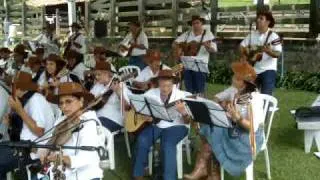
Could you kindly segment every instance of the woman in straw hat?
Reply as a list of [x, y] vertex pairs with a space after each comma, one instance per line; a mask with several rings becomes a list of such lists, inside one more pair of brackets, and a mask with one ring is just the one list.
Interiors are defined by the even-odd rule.
[[[86, 146], [99, 147], [104, 145], [104, 142], [102, 142], [100, 136], [102, 135], [99, 129], [101, 127], [100, 122], [97, 117], [94, 111], [81, 112], [79, 110], [85, 107], [85, 104], [93, 100], [94, 96], [85, 90], [80, 84], [72, 82], [63, 82], [58, 87], [58, 93], [51, 99], [53, 103], [58, 103], [60, 108], [64, 115], [56, 121], [55, 125], [62, 123], [65, 118], [75, 113], [78, 118], [71, 119], [73, 124], [80, 124], [80, 128], [76, 131], [74, 131], [69, 139], [66, 139], [66, 143], [61, 144], [67, 146]], [[97, 152], [93, 151], [76, 150], [72, 150], [64, 149], [63, 152], [62, 162], [66, 168], [64, 172], [65, 176], [67, 180], [100, 180], [103, 176], [103, 172], [99, 165], [100, 160]], [[51, 152], [48, 156], [42, 156], [41, 159], [43, 163], [45, 159], [50, 162], [57, 162], [57, 156], [55, 152]], [[63, 134], [60, 135], [64, 136]]]
[[[138, 135], [136, 143], [136, 149], [135, 160], [133, 168], [133, 175], [136, 180], [143, 180], [145, 166], [148, 160], [148, 153], [150, 148], [157, 139], [161, 138], [161, 152], [163, 172], [161, 172], [164, 180], [169, 180], [176, 179], [177, 175], [176, 152], [176, 146], [188, 133], [188, 129], [189, 117], [183, 103], [179, 102], [175, 104], [175, 107], [180, 114], [175, 117], [172, 122], [164, 120], [154, 119], [156, 122], [145, 127]], [[177, 80], [176, 76], [172, 70], [161, 70], [158, 75], [157, 79], [158, 79], [159, 88], [155, 88], [148, 91], [143, 95], [151, 99], [161, 104], [167, 105], [185, 97], [191, 94], [177, 89], [174, 85]], [[148, 120], [152, 121], [152, 117], [147, 117]]]
[[[53, 126], [54, 122], [54, 114], [50, 107], [50, 105], [47, 101], [45, 97], [37, 92], [38, 86], [36, 83], [32, 82], [32, 78], [31, 74], [23, 72], [19, 72], [16, 76], [13, 83], [16, 88], [16, 97], [9, 97], [8, 104], [9, 102], [10, 108], [15, 112], [8, 115], [2, 120], [7, 123], [5, 124], [11, 127], [10, 136], [10, 141], [28, 140], [32, 141], [38, 138], [43, 135], [45, 131], [49, 130]], [[23, 158], [15, 155], [16, 153], [14, 149], [8, 147], [0, 146], [0, 179], [6, 179], [6, 173], [15, 169], [19, 167], [19, 164], [22, 167], [31, 163], [38, 157], [35, 153], [29, 153], [23, 154]], [[21, 164], [18, 163], [22, 158]], [[26, 177], [22, 177], [22, 179], [26, 179]]]
[[262, 125], [264, 121], [263, 116], [263, 101], [254, 83], [256, 78], [256, 74], [252, 66], [245, 62], [237, 62], [232, 64], [232, 69], [234, 73], [232, 80], [232, 86], [224, 91], [215, 95], [215, 100], [221, 104], [226, 110], [229, 117], [235, 125], [234, 129], [221, 128], [216, 126], [212, 127], [208, 125], [202, 125], [200, 131], [202, 143], [202, 147], [197, 156], [197, 161], [194, 169], [191, 174], [185, 175], [185, 179], [192, 179], [194, 180], [204, 178], [212, 180], [220, 180], [220, 165], [230, 174], [233, 176], [239, 176], [253, 160], [253, 156], [259, 151], [263, 142], [263, 130]]

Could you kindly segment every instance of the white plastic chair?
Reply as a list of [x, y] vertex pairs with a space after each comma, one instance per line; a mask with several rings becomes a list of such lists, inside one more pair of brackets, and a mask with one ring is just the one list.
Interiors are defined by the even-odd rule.
[[[185, 146], [185, 149], [187, 158], [187, 162], [190, 166], [191, 164], [191, 154], [190, 143], [189, 134], [183, 138], [176, 146], [177, 152], [176, 158], [177, 164], [177, 169], [178, 179], [182, 179], [183, 177], [183, 146]], [[152, 145], [148, 154], [148, 164], [149, 174], [152, 175], [152, 171], [153, 155], [153, 147]], [[161, 140], [156, 141], [159, 143], [160, 141]]]
[[[130, 65], [129, 66], [125, 66], [120, 68], [118, 71], [120, 75], [124, 75], [124, 76], [134, 72], [135, 71], [136, 71], [138, 76], [140, 73], [141, 72], [139, 67], [138, 66], [134, 66]], [[129, 82], [130, 86], [131, 85], [134, 78], [132, 78], [128, 80], [125, 82]]]
[[115, 156], [114, 137], [119, 134], [122, 133], [124, 133], [124, 136], [127, 150], [128, 156], [130, 159], [131, 157], [131, 151], [130, 147], [128, 134], [125, 130], [124, 128], [118, 131], [112, 132], [110, 131], [103, 127], [105, 135], [107, 140], [106, 149], [108, 153], [109, 163], [108, 161], [109, 167], [112, 170], [116, 169], [115, 168]]
[[[278, 106], [278, 102], [276, 98], [272, 96], [263, 94], [258, 95], [261, 96], [264, 101], [263, 116], [264, 114], [265, 120], [264, 125], [268, 125], [264, 127], [264, 142], [261, 148], [261, 151], [264, 151], [265, 161], [266, 165], [267, 177], [268, 179], [272, 179], [271, 178], [270, 161], [269, 156], [267, 145], [271, 130], [273, 119], [275, 112], [279, 110]], [[246, 180], [252, 180], [254, 179], [254, 175], [253, 170], [254, 163], [252, 162], [246, 169]], [[221, 166], [221, 180], [224, 180], [224, 170]]]

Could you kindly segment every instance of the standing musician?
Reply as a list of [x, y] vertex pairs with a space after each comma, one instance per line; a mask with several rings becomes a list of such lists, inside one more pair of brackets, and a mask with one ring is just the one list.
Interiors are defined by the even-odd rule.
[[137, 76], [133, 82], [133, 87], [143, 90], [148, 90], [150, 87], [150, 83], [152, 83], [153, 82], [148, 81], [157, 76], [160, 70], [170, 69], [169, 67], [164, 64], [161, 63], [161, 52], [158, 50], [148, 50], [146, 55], [144, 58], [146, 61], [148, 65], [147, 67], [143, 69], [139, 75]]
[[[181, 35], [174, 41], [173, 46], [174, 49], [178, 48], [182, 45], [182, 50], [184, 51], [182, 55], [187, 56], [196, 56], [196, 58], [203, 59], [205, 63], [208, 63], [210, 54], [211, 53], [217, 52], [217, 45], [213, 41], [215, 37], [210, 30], [204, 29], [203, 25], [205, 24], [205, 19], [199, 16], [192, 16], [192, 19], [188, 22], [190, 26], [192, 26], [191, 30], [186, 32]], [[205, 89], [206, 78], [207, 74], [202, 72], [197, 72], [189, 70], [185, 70], [184, 75], [184, 80], [185, 86], [187, 91], [196, 94], [203, 94]]]
[[[187, 124], [190, 118], [186, 112], [184, 104], [180, 102], [175, 104], [176, 110], [182, 114], [171, 122], [160, 120], [157, 124], [146, 126], [138, 135], [136, 145], [136, 149], [135, 160], [133, 170], [133, 175], [136, 180], [142, 180], [144, 175], [144, 168], [147, 163], [148, 159], [148, 153], [150, 148], [157, 139], [161, 137], [161, 154], [163, 162], [163, 180], [169, 180], [176, 179], [176, 145], [186, 136], [188, 132], [188, 128]], [[187, 96], [189, 93], [180, 90], [175, 87], [174, 84], [176, 80], [176, 77], [172, 70], [161, 70], [158, 75], [158, 80], [159, 88], [152, 89], [146, 92], [145, 96], [153, 99], [162, 104], [168, 104], [178, 100]], [[151, 117], [146, 117], [151, 121], [152, 121]]]
[[[94, 111], [88, 111], [84, 112], [78, 111], [86, 106], [84, 105], [94, 99], [93, 95], [87, 92], [80, 84], [72, 82], [66, 82], [60, 84], [58, 88], [58, 94], [53, 98], [53, 102], [58, 103], [64, 115], [64, 116], [58, 119], [55, 124], [63, 123], [65, 118], [73, 114], [79, 118], [72, 118], [70, 123], [79, 126], [78, 130], [73, 130], [71, 135], [65, 139], [66, 143], [61, 143], [61, 145], [78, 147], [81, 146], [89, 146], [98, 147], [105, 143], [100, 141], [98, 127], [100, 123]], [[101, 180], [103, 176], [103, 172], [99, 165], [100, 160], [97, 151], [91, 151], [64, 149], [62, 151], [62, 164], [65, 168], [64, 174], [66, 180]], [[60, 163], [58, 161], [59, 154], [52, 152], [41, 155], [41, 161], [44, 163], [49, 162]], [[65, 133], [57, 134], [57, 136], [66, 136], [67, 132]], [[55, 143], [60, 144], [60, 141]]]
[[112, 132], [122, 129], [123, 125], [123, 120], [124, 118], [121, 111], [121, 107], [122, 103], [126, 104], [126, 100], [121, 102], [121, 95], [122, 91], [119, 82], [112, 82], [113, 74], [111, 67], [109, 63], [105, 61], [97, 62], [95, 69], [95, 83], [92, 88], [90, 92], [96, 97], [101, 95], [109, 91], [110, 91], [109, 97], [106, 100], [106, 102], [103, 102], [102, 107], [98, 107], [96, 111], [99, 118], [103, 126], [110, 130]]
[[252, 66], [245, 62], [237, 62], [232, 64], [232, 69], [234, 73], [232, 80], [232, 86], [215, 96], [215, 101], [219, 103], [227, 112], [227, 116], [232, 120], [235, 125], [232, 129], [223, 128], [216, 126], [210, 127], [210, 125], [202, 124], [200, 130], [202, 146], [201, 150], [197, 153], [197, 160], [194, 169], [191, 174], [188, 174], [183, 177], [188, 180], [193, 180], [205, 178], [215, 180], [220, 180], [220, 165], [230, 174], [233, 176], [240, 176], [247, 167], [253, 161], [253, 157], [260, 151], [263, 141], [263, 126], [264, 121], [263, 108], [264, 102], [255, 86], [256, 74]]
[[43, 48], [45, 51], [44, 57], [47, 57], [49, 54], [54, 53], [59, 53], [59, 46], [58, 40], [54, 33], [54, 31], [52, 27], [50, 27], [50, 23], [49, 25], [48, 23], [46, 27], [43, 27], [42, 33], [40, 34], [34, 39], [32, 40], [36, 42], [36, 47], [39, 48]]
[[67, 41], [64, 53], [64, 57], [69, 50], [74, 50], [81, 54], [83, 56], [86, 52], [86, 37], [80, 32], [81, 26], [77, 23], [72, 23], [71, 28], [72, 28], [72, 32], [70, 34], [68, 38], [68, 43]]
[[139, 22], [129, 22], [128, 27], [129, 25], [129, 32], [127, 36], [121, 41], [119, 46], [120, 52], [128, 52], [128, 56], [130, 56], [129, 61], [129, 65], [133, 65], [138, 66], [141, 70], [145, 68], [146, 66], [145, 61], [144, 63], [143, 57], [146, 53], [146, 51], [149, 47], [148, 43], [148, 39], [146, 33], [142, 30], [141, 25]]
[[94, 56], [95, 62], [101, 61], [105, 61], [109, 63], [110, 63], [111, 67], [111, 69], [113, 72], [117, 72], [115, 67], [114, 66], [111, 61], [111, 58], [107, 58], [106, 54], [107, 52], [107, 51], [104, 47], [100, 46], [98, 46], [94, 48]]
[[[256, 21], [257, 27], [257, 31], [251, 33], [241, 42], [240, 46], [240, 50], [242, 55], [248, 57], [248, 60], [253, 61], [255, 70], [258, 75], [257, 81], [257, 85], [260, 89], [261, 93], [266, 94], [272, 95], [273, 90], [275, 87], [276, 79], [277, 63], [277, 59], [280, 55], [282, 51], [281, 41], [278, 35], [269, 28], [274, 28], [275, 22], [271, 12], [267, 11], [258, 12]], [[255, 53], [253, 52], [258, 51]]]
[[83, 56], [81, 54], [74, 50], [69, 50], [71, 51], [67, 52], [66, 59], [68, 63], [68, 65], [67, 66], [71, 74], [72, 74], [78, 77], [81, 82], [85, 81], [84, 80], [84, 75], [85, 71], [90, 70], [84, 65], [83, 60]]
[[[54, 115], [51, 109], [49, 104], [43, 95], [36, 92], [38, 89], [38, 85], [32, 81], [32, 75], [24, 72], [19, 72], [15, 78], [13, 84], [16, 88], [15, 92], [16, 96], [10, 96], [8, 101], [11, 108], [15, 113], [15, 116], [11, 113], [10, 117], [6, 114], [4, 121], [9, 122], [10, 126], [13, 128], [17, 125], [18, 121], [22, 121], [22, 129], [18, 130], [19, 129], [11, 129], [10, 138], [17, 136], [21, 140], [34, 140], [44, 134], [44, 132], [52, 127], [54, 123]], [[19, 156], [15, 156], [15, 150], [8, 147], [1, 146], [0, 149], [1, 156], [0, 157], [0, 179], [6, 179], [6, 173], [15, 169], [18, 168]], [[23, 158], [22, 164], [22, 168], [33, 160], [31, 159], [37, 158], [36, 154], [32, 153], [30, 154], [25, 154]], [[12, 134], [13, 133], [20, 133], [18, 134]]]

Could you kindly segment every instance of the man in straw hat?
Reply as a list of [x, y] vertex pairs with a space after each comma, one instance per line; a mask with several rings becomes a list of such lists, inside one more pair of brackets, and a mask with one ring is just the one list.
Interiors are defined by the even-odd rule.
[[129, 65], [133, 65], [138, 66], [141, 70], [145, 68], [146, 67], [146, 63], [144, 62], [143, 57], [146, 53], [146, 51], [149, 47], [148, 40], [146, 33], [142, 30], [141, 25], [139, 22], [134, 22], [134, 21], [128, 23], [129, 28], [129, 32], [124, 39], [120, 43], [119, 47], [121, 52], [129, 51], [128, 52], [128, 56], [130, 56], [129, 61]]
[[[186, 111], [183, 103], [177, 102], [175, 105], [176, 110], [181, 114], [171, 121], [173, 122], [162, 120], [151, 119], [151, 117], [147, 117], [148, 120], [153, 121], [159, 121], [158, 123], [146, 126], [139, 134], [137, 138], [136, 145], [135, 160], [133, 168], [133, 175], [136, 180], [142, 180], [144, 175], [144, 168], [148, 161], [148, 153], [150, 148], [157, 139], [161, 138], [161, 152], [163, 172], [162, 173], [164, 180], [176, 179], [177, 174], [176, 153], [176, 146], [188, 133], [188, 126], [185, 125], [189, 122], [189, 117]], [[159, 103], [165, 105], [167, 105], [185, 97], [191, 94], [177, 89], [174, 85], [177, 77], [172, 70], [161, 70], [158, 75], [158, 80], [159, 88], [152, 89], [145, 93], [145, 96], [153, 99]]]
[[[13, 83], [16, 88], [16, 97], [9, 97], [9, 104], [11, 108], [15, 113], [9, 117], [9, 115], [6, 116], [4, 121], [8, 123], [8, 126], [9, 122], [12, 129], [10, 135], [10, 140], [14, 141], [25, 140], [30, 140], [32, 141], [43, 135], [45, 131], [49, 129], [53, 126], [54, 122], [54, 115], [49, 104], [43, 95], [37, 93], [38, 87], [36, 83], [32, 82], [32, 75], [24, 72], [19, 72], [16, 76]], [[6, 179], [6, 173], [15, 169], [18, 168], [19, 157], [14, 155], [15, 154], [14, 149], [7, 147], [1, 146], [0, 149], [1, 156], [0, 157], [0, 179]], [[25, 154], [22, 163], [22, 167], [30, 163], [37, 158], [37, 155], [33, 153], [29, 154]]]
[[169, 67], [164, 64], [161, 63], [161, 52], [158, 50], [148, 50], [146, 55], [144, 58], [148, 65], [147, 67], [143, 69], [139, 75], [137, 76], [133, 82], [133, 86], [139, 89], [143, 90], [147, 90], [150, 82], [148, 81], [151, 79], [157, 76], [160, 70], [170, 69]]
[[[57, 138], [56, 143], [60, 145], [79, 147], [84, 146], [99, 147], [104, 145], [104, 140], [100, 137], [104, 135], [101, 130], [101, 124], [97, 117], [95, 112], [90, 110], [85, 112], [81, 111], [86, 105], [94, 100], [94, 96], [85, 90], [80, 84], [73, 82], [66, 82], [60, 84], [58, 88], [58, 94], [52, 98], [52, 102], [59, 104], [60, 108], [64, 115], [55, 122], [56, 131], [68, 131], [68, 128], [64, 128], [63, 126], [59, 126], [60, 123], [65, 123], [67, 117], [74, 114], [77, 118], [71, 118], [71, 122], [68, 123], [74, 125], [79, 124], [79, 128], [72, 131], [72, 135], [66, 138], [68, 133], [58, 135]], [[62, 149], [63, 154], [62, 161], [65, 166], [65, 170], [64, 173], [67, 180], [77, 179], [78, 180], [95, 180], [103, 178], [103, 172], [99, 165], [100, 159], [98, 153], [95, 151], [87, 151], [76, 149], [72, 150], [68, 149]], [[41, 155], [41, 162], [46, 158], [50, 162], [56, 162], [58, 157], [56, 153], [52, 152], [48, 157], [46, 152]]]
[[251, 59], [250, 54], [256, 51], [254, 60], [257, 60], [254, 65], [254, 68], [258, 76], [257, 81], [257, 85], [263, 94], [267, 94], [272, 95], [273, 90], [275, 87], [277, 72], [276, 74], [277, 68], [277, 60], [280, 55], [282, 51], [281, 39], [276, 33], [271, 30], [275, 25], [275, 21], [270, 11], [263, 10], [263, 11], [258, 12], [256, 20], [257, 30], [248, 35], [241, 43], [240, 46], [241, 53], [242, 55]]
[[194, 169], [191, 173], [184, 176], [187, 180], [205, 179], [216, 180], [220, 180], [220, 165], [230, 174], [233, 176], [240, 176], [250, 164], [251, 164], [256, 153], [260, 151], [263, 141], [263, 128], [262, 126], [264, 121], [263, 108], [264, 102], [254, 83], [257, 76], [252, 66], [245, 62], [237, 62], [232, 64], [231, 68], [234, 73], [232, 80], [232, 86], [225, 90], [215, 95], [215, 101], [225, 108], [227, 115], [232, 122], [236, 124], [233, 129], [223, 128], [216, 126], [210, 127], [210, 125], [202, 124], [200, 129], [201, 141], [202, 145], [197, 155], [197, 160]]
[[109, 91], [110, 92], [110, 96], [107, 100], [101, 107], [97, 107], [96, 111], [99, 118], [104, 127], [105, 127], [112, 132], [119, 130], [123, 127], [124, 122], [124, 118], [121, 111], [121, 105], [126, 105], [128, 101], [124, 100], [129, 98], [123, 98], [121, 103], [121, 96], [126, 97], [127, 91], [126, 87], [118, 82], [113, 81], [114, 75], [112, 71], [109, 63], [105, 61], [98, 61], [94, 70], [95, 76], [96, 81], [90, 92], [96, 97], [105, 93]]
[[[183, 55], [188, 57], [189, 55], [194, 56], [197, 60], [201, 60], [205, 63], [209, 63], [210, 52], [211, 53], [217, 52], [217, 45], [213, 41], [215, 38], [211, 31], [202, 27], [205, 23], [205, 19], [197, 15], [196, 15], [191, 17], [193, 18], [188, 22], [192, 29], [186, 32], [181, 35], [175, 40], [173, 44], [173, 48], [177, 48], [181, 44], [197, 44], [190, 50], [194, 51], [194, 54], [189, 54], [189, 52], [184, 52]], [[200, 94], [204, 93], [207, 74], [202, 72], [197, 72], [189, 70], [185, 70], [184, 75], [184, 81], [186, 89], [189, 92], [196, 94], [196, 93]]]

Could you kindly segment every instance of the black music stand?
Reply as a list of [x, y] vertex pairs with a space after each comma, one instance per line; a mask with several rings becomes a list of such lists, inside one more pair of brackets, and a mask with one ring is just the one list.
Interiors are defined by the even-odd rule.
[[196, 98], [198, 99], [185, 98], [184, 100], [186, 103], [193, 117], [193, 120], [200, 123], [207, 124], [211, 126], [216, 126], [226, 128], [232, 128], [233, 126], [232, 122], [227, 116], [225, 111], [218, 103], [199, 97]]
[[180, 57], [183, 65], [186, 70], [189, 70], [197, 72], [201, 72], [209, 74], [209, 72], [208, 63], [204, 62], [204, 60], [200, 58], [198, 58], [194, 56], [182, 56]]

